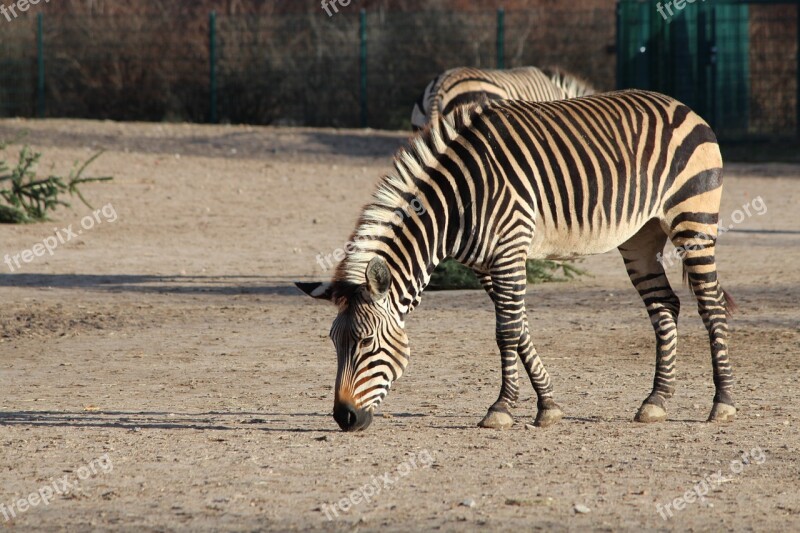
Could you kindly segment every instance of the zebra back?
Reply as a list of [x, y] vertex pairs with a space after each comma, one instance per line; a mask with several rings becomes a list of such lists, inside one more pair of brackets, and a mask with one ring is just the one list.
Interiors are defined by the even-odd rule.
[[460, 67], [445, 72], [431, 81], [415, 104], [411, 117], [412, 127], [416, 130], [424, 128], [427, 124], [451, 113], [460, 106], [472, 104], [485, 100], [503, 100], [507, 99], [540, 102], [558, 100], [595, 93], [589, 84], [570, 74], [557, 69], [544, 70], [534, 67], [524, 67], [506, 70], [495, 70]]
[[557, 67], [545, 67], [542, 70], [550, 79], [554, 84], [563, 89], [566, 93], [568, 98], [573, 98], [595, 94], [597, 93], [594, 87], [585, 80]]

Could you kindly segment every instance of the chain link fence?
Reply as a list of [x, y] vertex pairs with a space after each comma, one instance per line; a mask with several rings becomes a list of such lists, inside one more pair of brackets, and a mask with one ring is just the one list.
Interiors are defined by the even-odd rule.
[[661, 20], [654, 2], [623, 1], [600, 8], [549, 7], [525, 10], [469, 12], [361, 12], [352, 5], [329, 17], [321, 9], [302, 14], [274, 16], [170, 15], [21, 18], [0, 27], [0, 116], [73, 117], [124, 120], [214, 122], [340, 127], [408, 129], [411, 107], [428, 82], [445, 69], [463, 65], [491, 68], [530, 65], [563, 67], [604, 91], [626, 86], [655, 89], [685, 100], [719, 128], [721, 136], [784, 136], [797, 134], [797, 50], [799, 17], [797, 2], [733, 6], [723, 1], [696, 5], [668, 21]]

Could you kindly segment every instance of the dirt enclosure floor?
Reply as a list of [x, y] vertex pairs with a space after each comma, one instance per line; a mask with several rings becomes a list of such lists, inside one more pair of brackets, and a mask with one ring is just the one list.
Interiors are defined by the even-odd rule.
[[532, 390], [525, 378], [515, 427], [501, 432], [475, 427], [499, 392], [500, 376], [492, 306], [482, 291], [429, 292], [407, 322], [413, 361], [366, 433], [341, 434], [331, 416], [336, 360], [327, 334], [335, 309], [299, 294], [290, 281], [328, 278], [316, 257], [342, 247], [360, 210], [405, 134], [322, 130], [12, 120], [0, 121], [0, 139], [28, 130], [27, 142], [46, 153], [42, 170], [62, 173], [100, 148], [106, 151], [89, 173], [115, 176], [115, 181], [83, 188], [99, 215], [77, 202], [45, 224], [0, 227], [0, 254], [15, 255], [70, 227], [75, 234], [49, 254], [14, 269], [0, 263], [0, 530], [29, 531], [488, 530], [797, 530], [800, 526], [800, 411], [798, 401], [800, 334], [800, 166], [728, 165], [722, 219], [734, 228], [720, 237], [718, 255], [722, 284], [735, 296], [741, 311], [732, 320], [731, 354], [737, 381], [738, 418], [725, 426], [705, 423], [713, 397], [708, 340], [676, 262], [669, 272], [682, 300], [677, 394], [668, 404], [668, 421], [650, 426], [631, 421], [650, 389], [654, 367], [654, 338], [647, 316], [616, 251], [582, 262], [591, 277], [530, 287], [527, 299], [535, 342], [551, 375], [565, 419], [548, 429], [526, 428], [536, 414]]

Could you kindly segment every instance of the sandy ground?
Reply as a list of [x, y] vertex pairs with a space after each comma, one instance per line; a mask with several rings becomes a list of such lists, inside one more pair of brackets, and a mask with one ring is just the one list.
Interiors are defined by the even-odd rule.
[[[798, 407], [800, 295], [800, 165], [729, 165], [726, 176], [723, 220], [761, 196], [768, 212], [745, 218], [719, 240], [718, 255], [722, 282], [742, 308], [732, 322], [732, 357], [737, 378], [738, 420], [728, 425], [705, 424], [713, 395], [707, 338], [688, 291], [683, 285], [678, 391], [664, 423], [642, 426], [631, 421], [652, 383], [654, 339], [646, 313], [615, 252], [587, 259], [582, 265], [593, 275], [578, 280], [530, 287], [528, 301], [536, 343], [553, 378], [565, 419], [549, 429], [525, 429], [536, 413], [530, 385], [524, 385], [515, 427], [504, 432], [476, 428], [500, 385], [492, 308], [483, 292], [429, 292], [407, 322], [413, 361], [366, 433], [341, 434], [331, 416], [335, 358], [327, 334], [335, 310], [298, 294], [290, 280], [328, 277], [314, 257], [343, 245], [377, 178], [389, 169], [390, 155], [405, 137], [400, 133], [57, 121], [0, 121], [0, 139], [28, 130], [27, 141], [45, 152], [44, 170], [68, 171], [72, 162], [106, 148], [91, 173], [115, 176], [115, 182], [85, 187], [87, 198], [110, 214], [48, 255], [15, 269], [0, 265], [0, 530], [242, 531], [265, 530], [642, 530], [783, 530], [800, 528], [800, 411]], [[76, 231], [91, 210], [77, 202], [48, 223], [0, 227], [0, 254], [14, 255], [71, 226]], [[681, 285], [677, 264], [670, 271], [675, 286]]]

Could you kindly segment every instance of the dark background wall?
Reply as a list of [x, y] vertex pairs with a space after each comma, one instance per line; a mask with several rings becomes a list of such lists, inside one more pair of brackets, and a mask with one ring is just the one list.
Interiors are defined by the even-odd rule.
[[[718, 1], [692, 4], [667, 22], [658, 15], [654, 2], [622, 1], [619, 9], [615, 1], [478, 0], [354, 0], [329, 18], [318, 1], [252, 0], [173, 2], [162, 0], [66, 0], [36, 6], [11, 23], [0, 18], [0, 116], [78, 117], [127, 120], [222, 122], [347, 127], [408, 128], [411, 106], [428, 81], [438, 73], [454, 66], [504, 67], [557, 65], [578, 74], [603, 91], [623, 87], [652, 88], [684, 99], [731, 136], [794, 136], [797, 130], [797, 78], [798, 4]], [[212, 77], [210, 12], [216, 12]], [[498, 28], [498, 7], [505, 7], [502, 28]], [[498, 57], [498, 36], [502, 42], [502, 57]]]

